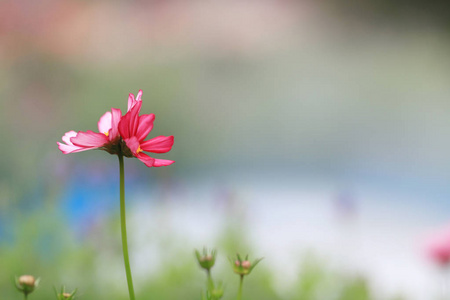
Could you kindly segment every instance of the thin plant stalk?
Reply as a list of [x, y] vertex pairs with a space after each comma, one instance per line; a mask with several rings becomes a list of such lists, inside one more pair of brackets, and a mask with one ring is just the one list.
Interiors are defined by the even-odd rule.
[[241, 300], [242, 299], [242, 295], [243, 285], [244, 275], [240, 275], [240, 283], [238, 292], [237, 296], [237, 300]]
[[207, 275], [208, 287], [213, 285], [213, 283], [210, 269], [205, 270], [207, 271]]
[[124, 168], [123, 153], [118, 154], [119, 159], [120, 171], [120, 209], [121, 229], [122, 245], [126, 274], [130, 300], [135, 300], [135, 296], [134, 291], [131, 270], [129, 260], [128, 248], [127, 241], [126, 222], [125, 199]]
[[27, 300], [28, 296], [27, 298], [27, 293], [24, 293], [24, 299]]

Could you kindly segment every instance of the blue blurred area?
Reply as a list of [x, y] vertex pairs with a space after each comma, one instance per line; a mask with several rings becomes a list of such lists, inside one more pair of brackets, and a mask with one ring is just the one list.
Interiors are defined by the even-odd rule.
[[62, 213], [67, 216], [67, 220], [70, 224], [72, 229], [82, 234], [89, 231], [90, 227], [94, 223], [102, 219], [99, 217], [110, 214], [112, 209], [117, 209], [117, 203], [118, 185], [119, 183], [118, 176], [112, 172], [112, 168], [104, 168], [107, 166], [95, 166], [83, 165], [77, 167], [74, 171], [69, 181], [63, 189], [64, 193], [61, 200]]
[[[91, 227], [103, 221], [111, 215], [118, 215], [119, 199], [119, 173], [117, 157], [110, 156], [108, 160], [101, 163], [95, 162], [77, 164], [70, 170], [70, 174], [67, 181], [61, 189], [62, 194], [58, 202], [61, 207], [61, 213], [65, 215], [65, 219], [69, 222], [71, 228], [81, 237], [89, 232]], [[137, 159], [126, 159], [126, 176], [125, 180], [126, 188], [127, 205], [131, 206], [136, 205], [135, 200], [136, 196], [145, 191], [149, 197], [147, 201], [151, 201], [155, 189], [154, 176], [144, 168], [136, 168], [138, 163]]]

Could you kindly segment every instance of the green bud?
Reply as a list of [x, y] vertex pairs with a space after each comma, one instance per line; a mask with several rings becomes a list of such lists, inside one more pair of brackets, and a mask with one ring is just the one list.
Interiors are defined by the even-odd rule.
[[31, 275], [23, 275], [21, 276], [15, 280], [17, 289], [26, 295], [27, 295], [35, 290], [34, 289], [38, 286], [39, 282], [39, 279], [35, 279], [35, 277]]
[[230, 262], [234, 272], [237, 274], [242, 276], [250, 274], [253, 269], [263, 258], [260, 258], [256, 259], [252, 264], [248, 259], [248, 254], [245, 259], [246, 260], [242, 260], [240, 255], [238, 253], [237, 255], [237, 259], [234, 259], [230, 258]]
[[213, 282], [211, 282], [208, 288], [208, 289], [202, 299], [207, 300], [219, 300], [223, 297], [224, 291], [224, 287], [223, 282], [219, 282], [216, 287]]
[[222, 286], [220, 284], [219, 286], [211, 290], [210, 292], [212, 299], [217, 299], [217, 300], [222, 298], [224, 293], [224, 290]]
[[204, 247], [202, 255], [198, 250], [195, 250], [196, 256], [200, 266], [204, 269], [208, 270], [208, 271], [214, 266], [216, 258], [216, 250], [212, 249], [214, 250], [209, 251], [205, 248]]
[[55, 287], [55, 291], [57, 299], [58, 300], [71, 300], [75, 299], [75, 295], [77, 291], [77, 289], [76, 289], [71, 293], [69, 293], [65, 291], [65, 287], [64, 286], [60, 289], [62, 290], [58, 293]]

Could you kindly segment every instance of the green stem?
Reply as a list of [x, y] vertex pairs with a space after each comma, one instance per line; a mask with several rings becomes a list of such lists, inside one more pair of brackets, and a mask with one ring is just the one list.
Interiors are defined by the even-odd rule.
[[207, 269], [207, 276], [208, 286], [211, 286], [213, 282], [212, 280], [211, 273], [210, 269]]
[[24, 294], [24, 299], [27, 300], [28, 297], [26, 296], [29, 294], [25, 293]]
[[[214, 290], [214, 283], [212, 279], [211, 270], [209, 269], [205, 270], [207, 271], [207, 291], [213, 292], [211, 291]], [[213, 299], [215, 299], [214, 297]]]
[[238, 292], [237, 296], [237, 300], [241, 300], [242, 298], [243, 283], [244, 275], [240, 275], [240, 283]]
[[121, 230], [122, 244], [124, 260], [127, 280], [130, 300], [135, 300], [135, 296], [134, 291], [130, 266], [129, 259], [127, 240], [126, 224], [125, 203], [125, 196], [124, 171], [124, 167], [123, 156], [120, 152], [118, 156], [119, 157], [120, 171], [120, 208]]

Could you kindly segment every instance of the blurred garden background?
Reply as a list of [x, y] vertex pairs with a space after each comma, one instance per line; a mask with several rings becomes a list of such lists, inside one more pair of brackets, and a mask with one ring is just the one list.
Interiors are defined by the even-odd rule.
[[218, 262], [213, 276], [226, 282], [224, 299], [235, 299], [239, 279], [231, 270], [227, 258], [237, 252], [265, 258], [245, 281], [243, 300], [306, 299], [437, 299], [450, 278], [425, 254], [424, 243], [430, 233], [450, 223], [450, 38], [447, 1], [310, 1], [304, 0], [218, 1], [185, 0], [147, 1], [4, 0], [0, 2], [0, 137], [2, 141], [0, 161], [0, 299], [21, 299], [13, 284], [15, 275], [31, 274], [41, 278], [40, 286], [29, 299], [53, 299], [53, 286], [66, 285], [69, 290], [79, 288], [80, 299], [127, 299], [127, 291], [121, 251], [119, 221], [118, 159], [100, 150], [63, 155], [55, 145], [68, 130], [96, 130], [98, 118], [112, 107], [126, 110], [128, 94], [143, 90], [142, 113], [157, 115], [151, 136], [175, 135], [173, 151], [156, 157], [175, 160], [173, 166], [149, 169], [136, 159], [125, 159], [128, 227], [130, 257], [138, 299], [200, 299], [206, 278], [194, 257], [194, 248], [217, 248]]

